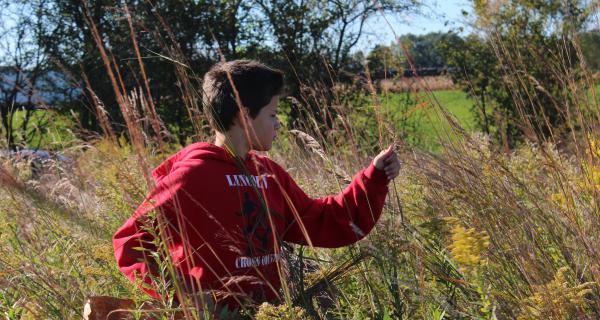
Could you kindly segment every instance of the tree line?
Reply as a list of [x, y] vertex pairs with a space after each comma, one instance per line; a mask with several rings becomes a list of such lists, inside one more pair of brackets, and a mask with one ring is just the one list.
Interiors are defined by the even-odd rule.
[[287, 74], [288, 93], [301, 103], [289, 113], [292, 118], [300, 117], [304, 108], [306, 112], [332, 103], [331, 89], [338, 82], [352, 82], [368, 73], [375, 76], [389, 72], [401, 75], [407, 70], [418, 75], [418, 70], [445, 70], [459, 86], [478, 102], [473, 107], [480, 129], [511, 147], [528, 131], [515, 119], [526, 113], [533, 124], [533, 132], [546, 136], [565, 122], [565, 108], [573, 107], [574, 97], [564, 92], [566, 80], [579, 81], [585, 78], [585, 72], [598, 70], [600, 63], [597, 53], [600, 35], [590, 27], [590, 21], [597, 9], [593, 1], [521, 0], [505, 1], [500, 9], [485, 1], [472, 1], [474, 32], [466, 36], [452, 32], [402, 36], [393, 45], [378, 45], [366, 53], [354, 50], [364, 34], [364, 25], [376, 15], [418, 11], [422, 4], [420, 0], [363, 1], [359, 0], [228, 0], [190, 1], [156, 0], [122, 1], [50, 0], [16, 1], [0, 0], [1, 14], [13, 21], [3, 26], [0, 63], [4, 74], [12, 72], [16, 79], [0, 84], [0, 113], [3, 135], [11, 148], [16, 143], [9, 120], [17, 105], [31, 103], [38, 82], [51, 71], [65, 76], [61, 81], [43, 81], [47, 91], [64, 92], [65, 99], [55, 105], [63, 110], [74, 110], [83, 129], [93, 132], [112, 130], [118, 133], [124, 129], [125, 120], [115, 91], [137, 89], [162, 121], [162, 131], [171, 133], [175, 141], [182, 143], [202, 130], [199, 84], [203, 73], [216, 61], [242, 58], [256, 59], [283, 70]]
[[[257, 59], [285, 71], [290, 94], [302, 97], [302, 90], [320, 84], [331, 85], [336, 77], [348, 64], [352, 50], [363, 36], [365, 23], [375, 15], [392, 14], [418, 9], [420, 0], [387, 0], [374, 2], [366, 0], [227, 0], [189, 1], [155, 0], [133, 1], [36, 0], [32, 1], [1, 1], [0, 6], [6, 7], [4, 14], [14, 19], [10, 30], [13, 40], [4, 39], [5, 55], [0, 64], [12, 69], [25, 78], [39, 74], [34, 70], [55, 70], [65, 75], [69, 84], [79, 86], [81, 95], [78, 101], [70, 101], [68, 108], [77, 110], [81, 125], [92, 131], [100, 131], [98, 109], [95, 105], [99, 100], [112, 123], [123, 123], [99, 46], [104, 47], [114, 69], [126, 88], [144, 87], [145, 81], [151, 96], [147, 98], [153, 102], [167, 129], [174, 133], [179, 143], [194, 134], [185, 99], [191, 99], [197, 105], [200, 76], [216, 61], [242, 58]], [[9, 110], [15, 101], [16, 95], [4, 97], [2, 110]], [[27, 87], [16, 83], [7, 91], [20, 91], [16, 88]]]

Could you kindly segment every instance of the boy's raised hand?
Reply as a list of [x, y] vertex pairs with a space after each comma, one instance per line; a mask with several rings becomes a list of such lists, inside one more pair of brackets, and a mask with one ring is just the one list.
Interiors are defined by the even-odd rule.
[[398, 176], [400, 168], [400, 162], [397, 155], [394, 150], [394, 145], [392, 144], [385, 150], [381, 152], [376, 156], [374, 157], [373, 162], [374, 166], [378, 169], [384, 171], [388, 179], [391, 180]]

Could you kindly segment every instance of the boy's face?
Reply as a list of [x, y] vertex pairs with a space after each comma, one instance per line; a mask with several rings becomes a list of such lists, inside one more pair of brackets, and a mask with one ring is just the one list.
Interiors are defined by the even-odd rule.
[[276, 132], [281, 126], [277, 116], [279, 96], [274, 96], [268, 104], [264, 107], [263, 107], [255, 118], [248, 117], [249, 123], [254, 130], [254, 133], [250, 129], [251, 145], [251, 149], [259, 151], [267, 151], [271, 149], [273, 141], [276, 135]]

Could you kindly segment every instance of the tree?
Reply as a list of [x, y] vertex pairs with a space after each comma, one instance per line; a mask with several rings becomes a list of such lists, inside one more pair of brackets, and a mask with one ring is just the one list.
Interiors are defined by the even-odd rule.
[[498, 67], [497, 60], [491, 47], [487, 42], [476, 34], [467, 35], [464, 39], [456, 36], [455, 34], [448, 34], [440, 43], [439, 48], [443, 53], [447, 60], [447, 66], [452, 68], [451, 76], [454, 82], [463, 88], [467, 95], [473, 99], [475, 103], [472, 107], [476, 122], [479, 128], [487, 134], [491, 133], [493, 122], [493, 109], [490, 97], [490, 92], [493, 88], [497, 88], [503, 85], [498, 81], [502, 79], [496, 76], [501, 71], [496, 68]]
[[270, 29], [278, 46], [278, 55], [285, 57], [283, 68], [298, 76], [296, 80], [311, 81], [319, 83], [331, 84], [331, 74], [336, 75], [350, 60], [350, 53], [363, 35], [364, 25], [373, 16], [380, 13], [395, 14], [409, 10], [416, 10], [421, 2], [417, 0], [388, 0], [384, 1], [354, 0], [349, 1], [329, 0], [299, 0], [293, 1], [271, 0], [256, 0], [262, 9], [267, 20]]
[[586, 62], [587, 67], [589, 67], [591, 71], [600, 71], [600, 55], [597, 53], [600, 52], [600, 31], [596, 30], [592, 30], [583, 32], [578, 35], [578, 39]]
[[399, 37], [400, 42], [407, 48], [412, 64], [418, 69], [422, 68], [433, 69], [438, 69], [440, 70], [447, 66], [446, 56], [440, 50], [440, 42], [443, 40], [450, 41], [452, 36], [457, 36], [452, 33], [447, 34], [439, 32], [433, 32], [423, 35], [416, 35], [410, 34]]
[[462, 40], [459, 36], [452, 32], [448, 33], [434, 32], [423, 35], [417, 35], [409, 34], [401, 36], [398, 41], [387, 46], [383, 45], [376, 45], [368, 55], [369, 64], [369, 68], [372, 74], [377, 75], [383, 75], [385, 70], [388, 76], [394, 74], [400, 75], [404, 74], [411, 75], [413, 66], [419, 75], [438, 75], [444, 72], [448, 67], [448, 56], [451, 52], [447, 50], [449, 45]]
[[363, 34], [363, 29], [368, 19], [377, 14], [393, 14], [404, 13], [410, 11], [418, 11], [421, 3], [419, 0], [404, 0], [400, 1], [396, 0], [370, 1], [357, 0], [343, 1], [338, 0], [331, 1], [332, 5], [331, 16], [337, 17], [332, 26], [331, 31], [328, 35], [330, 40], [327, 42], [332, 44], [329, 55], [333, 70], [337, 72], [344, 65], [348, 62], [349, 54], [351, 50], [358, 42]]
[[[487, 108], [490, 104], [494, 105], [494, 125], [497, 130], [497, 136], [508, 147], [513, 146], [525, 136], [534, 140], [548, 139], [564, 131], [570, 125], [567, 121], [569, 113], [573, 111], [573, 97], [567, 89], [567, 83], [578, 81], [579, 74], [578, 69], [579, 65], [573, 44], [573, 36], [584, 27], [589, 17], [589, 3], [576, 0], [563, 1], [553, 0], [512, 0], [500, 2], [491, 2], [477, 0], [473, 2], [477, 19], [476, 24], [482, 29], [482, 45], [473, 38], [457, 51], [454, 58], [457, 68], [464, 73], [459, 73], [464, 90], [478, 96], [480, 101], [487, 101], [480, 106]], [[485, 109], [482, 115], [490, 122]]]
[[[152, 1], [133, 1], [117, 5], [110, 1], [96, 1], [89, 3], [78, 0], [55, 1], [51, 0], [37, 0], [43, 3], [44, 30], [37, 35], [40, 44], [53, 61], [82, 88], [82, 104], [77, 108], [84, 128], [95, 131], [99, 130], [100, 111], [95, 106], [95, 101], [100, 99], [110, 121], [116, 124], [117, 134], [122, 130], [123, 119], [116, 100], [115, 91], [108, 76], [91, 28], [92, 24], [99, 31], [102, 41], [126, 90], [145, 88], [160, 117], [171, 132], [175, 133], [179, 142], [184, 144], [187, 137], [198, 133], [201, 128], [193, 125], [191, 119], [201, 113], [198, 103], [200, 94], [196, 88], [200, 87], [198, 74], [202, 74], [216, 61], [220, 59], [219, 52], [227, 59], [237, 58], [248, 43], [249, 34], [239, 26], [246, 23], [248, 2], [239, 0], [227, 1], [210, 0], [197, 2], [160, 0]], [[136, 45], [143, 59], [137, 59]]]
[[377, 79], [397, 76], [402, 74], [402, 70], [405, 69], [405, 57], [401, 52], [399, 47], [394, 45], [390, 46], [380, 45], [376, 45], [369, 53], [367, 57], [369, 70], [371, 77]]

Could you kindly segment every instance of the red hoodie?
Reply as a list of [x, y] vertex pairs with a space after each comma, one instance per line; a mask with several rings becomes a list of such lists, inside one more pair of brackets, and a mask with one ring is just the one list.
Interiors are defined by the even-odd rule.
[[[357, 174], [350, 185], [337, 195], [313, 200], [304, 193], [286, 171], [269, 158], [252, 153], [243, 161], [237, 160], [224, 149], [208, 143], [194, 143], [172, 156], [152, 172], [157, 185], [144, 202], [114, 235], [113, 244], [119, 270], [133, 282], [141, 280], [153, 287], [150, 275], [154, 273], [144, 257], [149, 255], [138, 248], [142, 247], [152, 249], [147, 242], [152, 240], [143, 218], [150, 210], [157, 209], [168, 224], [168, 248], [178, 276], [183, 279], [188, 291], [196, 292], [201, 291], [226, 292], [251, 296], [256, 300], [272, 300], [278, 296], [281, 285], [280, 242], [285, 241], [298, 244], [330, 248], [340, 247], [354, 243], [369, 233], [380, 216], [387, 192], [387, 179], [384, 173], [371, 165]], [[148, 294], [158, 298], [156, 291], [146, 288]]]

